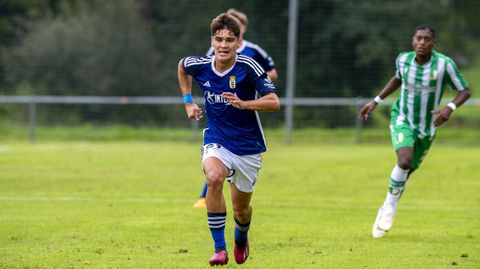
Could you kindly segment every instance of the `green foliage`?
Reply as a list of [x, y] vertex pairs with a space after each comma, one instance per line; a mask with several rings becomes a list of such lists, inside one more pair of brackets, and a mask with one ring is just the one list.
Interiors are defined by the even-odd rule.
[[18, 41], [27, 31], [27, 21], [33, 20], [49, 15], [49, 6], [48, 1], [26, 0], [11, 1], [5, 0], [0, 2], [0, 48], [15, 45]]
[[453, 10], [452, 6], [444, 1], [359, 1], [344, 1], [322, 1], [320, 5], [315, 1], [300, 1], [300, 14], [309, 14], [301, 17], [299, 23], [298, 74], [297, 93], [301, 96], [318, 96], [339, 97], [372, 96], [372, 91], [377, 93], [386, 82], [385, 78], [393, 76], [395, 58], [399, 52], [411, 50], [411, 38], [414, 28], [421, 24], [432, 24], [440, 33], [439, 48], [448, 48], [451, 43], [457, 51], [466, 40], [452, 36], [459, 32], [455, 25], [459, 18], [451, 16]]
[[[204, 210], [191, 208], [204, 181], [199, 158], [199, 144], [184, 142], [47, 142], [30, 143], [10, 141], [0, 146], [0, 268], [209, 268], [207, 261], [214, 250]], [[476, 268], [480, 262], [480, 224], [477, 169], [480, 150], [478, 146], [465, 147], [434, 145], [420, 170], [413, 174], [400, 203], [395, 226], [385, 238], [374, 240], [370, 234], [375, 215], [387, 192], [388, 177], [394, 162], [394, 155], [390, 145], [374, 144], [356, 145], [346, 144], [303, 143], [291, 145], [275, 142], [269, 144], [269, 150], [263, 157], [263, 165], [252, 201], [254, 214], [249, 237], [251, 241], [250, 259], [241, 267], [248, 268], [376, 268], [380, 269], [427, 268]], [[232, 255], [234, 224], [229, 202], [226, 231], [227, 247]], [[237, 268], [233, 259], [226, 268]], [[225, 186], [226, 200], [230, 201], [227, 184]]]
[[[278, 86], [284, 83], [288, 12], [287, 2], [272, 4], [265, 1], [246, 2], [242, 1], [142, 1], [90, 1], [86, 2], [70, 0], [36, 4], [26, 1], [21, 5], [23, 12], [43, 10], [34, 14], [42, 15], [33, 26], [23, 22], [23, 27], [31, 26], [20, 47], [6, 51], [4, 62], [7, 76], [5, 80], [12, 88], [24, 84], [32, 84], [37, 93], [59, 94], [134, 95], [172, 95], [172, 88], [162, 86], [176, 81], [175, 65], [178, 59], [188, 54], [202, 55], [209, 47], [209, 23], [214, 16], [230, 7], [236, 7], [250, 15], [250, 26], [246, 37], [260, 44], [271, 53], [281, 74]], [[410, 49], [410, 38], [413, 28], [422, 23], [430, 23], [438, 29], [440, 38], [439, 49], [453, 53], [465, 49], [466, 38], [458, 38], [458, 33], [470, 33], [479, 23], [469, 26], [471, 2], [460, 4], [455, 1], [424, 1], [412, 0], [400, 2], [394, 1], [306, 1], [299, 1], [298, 77], [297, 96], [369, 96], [371, 91], [383, 85], [385, 77], [393, 72], [393, 61], [399, 51]], [[204, 13], [197, 11], [208, 6]], [[152, 91], [161, 87], [160, 92]], [[465, 13], [466, 18], [458, 14]]]
[[153, 40], [149, 33], [148, 24], [141, 20], [137, 5], [130, 1], [99, 1], [96, 5], [88, 7], [76, 13], [67, 13], [55, 18], [48, 18], [38, 23], [22, 45], [11, 50], [4, 59], [7, 76], [6, 81], [13, 85], [23, 84], [30, 85], [33, 92], [21, 92], [21, 94], [54, 95], [153, 95], [151, 89], [159, 87], [162, 80], [161, 74], [157, 73], [156, 67], [162, 59], [153, 46]]

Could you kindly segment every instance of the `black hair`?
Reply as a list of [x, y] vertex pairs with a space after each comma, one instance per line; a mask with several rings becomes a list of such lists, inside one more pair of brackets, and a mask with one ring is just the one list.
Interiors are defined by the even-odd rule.
[[417, 27], [416, 27], [414, 32], [414, 36], [416, 35], [417, 31], [422, 30], [427, 30], [431, 32], [433, 38], [436, 39], [436, 32], [434, 28], [428, 25], [421, 25]]

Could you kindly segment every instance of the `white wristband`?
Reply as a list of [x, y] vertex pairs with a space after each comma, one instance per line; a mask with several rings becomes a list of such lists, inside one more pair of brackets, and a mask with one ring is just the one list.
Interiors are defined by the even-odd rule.
[[378, 104], [382, 103], [384, 100], [378, 96], [376, 96], [373, 101], [377, 103]]
[[447, 104], [448, 107], [452, 109], [452, 111], [455, 111], [457, 107], [453, 102], [451, 102]]

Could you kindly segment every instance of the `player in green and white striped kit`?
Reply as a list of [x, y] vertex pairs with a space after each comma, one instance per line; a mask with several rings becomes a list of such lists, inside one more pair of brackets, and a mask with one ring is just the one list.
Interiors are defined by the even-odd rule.
[[[372, 231], [373, 238], [383, 237], [391, 229], [394, 220], [398, 202], [404, 190], [408, 178], [413, 171], [417, 169], [429, 150], [435, 136], [435, 129], [450, 118], [452, 112], [466, 101], [471, 96], [468, 84], [464, 79], [453, 60], [446, 56], [433, 50], [436, 40], [435, 30], [431, 26], [421, 25], [415, 29], [412, 44], [414, 51], [410, 52], [400, 53], [396, 60], [396, 72], [377, 97], [359, 110], [359, 118], [366, 120], [380, 102], [400, 87], [401, 91], [400, 96], [392, 108], [390, 125], [392, 142], [397, 156], [397, 163], [393, 169], [390, 178], [389, 190], [384, 203], [379, 210]], [[440, 103], [444, 89], [447, 84], [457, 92], [456, 98], [445, 107], [440, 107]]]

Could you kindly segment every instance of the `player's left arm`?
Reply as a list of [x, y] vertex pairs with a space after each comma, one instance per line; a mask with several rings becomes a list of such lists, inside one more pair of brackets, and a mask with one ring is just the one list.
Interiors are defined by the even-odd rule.
[[257, 99], [251, 100], [242, 100], [235, 94], [231, 92], [223, 92], [222, 95], [225, 99], [235, 107], [239, 109], [259, 111], [263, 112], [272, 111], [278, 111], [280, 108], [280, 100], [275, 92], [268, 92], [261, 97]]
[[276, 93], [276, 89], [271, 79], [259, 64], [254, 60], [247, 57], [245, 62], [248, 63], [245, 66], [247, 73], [245, 80], [250, 85], [248, 86], [252, 91], [256, 91], [261, 97], [254, 99], [242, 100], [235, 93], [229, 92], [223, 92], [222, 95], [232, 106], [238, 109], [258, 111], [261, 112], [276, 111], [280, 110], [280, 101]]
[[435, 127], [439, 126], [445, 122], [448, 121], [452, 113], [456, 108], [460, 106], [470, 98], [471, 94], [471, 93], [470, 89], [466, 88], [466, 89], [459, 91], [453, 101], [451, 102], [446, 106], [442, 108], [437, 109], [431, 112], [436, 116], [434, 123]]
[[257, 111], [264, 112], [272, 111], [276, 111], [280, 110], [280, 101], [276, 93], [276, 89], [272, 81], [264, 71], [261, 75], [252, 69], [250, 73], [249, 78], [251, 83], [250, 87], [262, 96], [258, 98], [250, 100], [244, 100], [240, 99], [237, 95], [231, 92], [223, 92], [222, 95], [224, 98], [236, 108], [240, 109]]
[[458, 91], [456, 96], [452, 102], [451, 102], [445, 107], [434, 110], [432, 113], [436, 117], [434, 121], [434, 126], [439, 126], [448, 120], [455, 109], [460, 106], [466, 101], [470, 98], [471, 94], [468, 83], [463, 77], [457, 66], [453, 60], [449, 59], [448, 58], [446, 66], [446, 74], [445, 78], [448, 85], [453, 89]]

